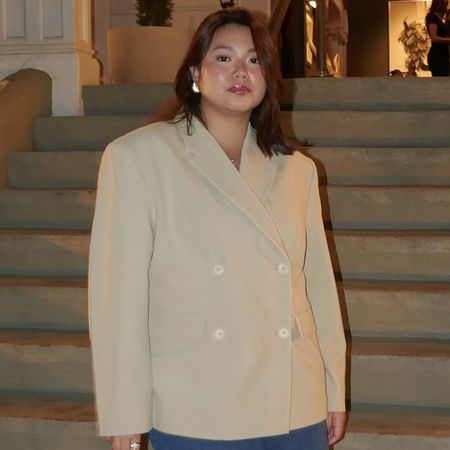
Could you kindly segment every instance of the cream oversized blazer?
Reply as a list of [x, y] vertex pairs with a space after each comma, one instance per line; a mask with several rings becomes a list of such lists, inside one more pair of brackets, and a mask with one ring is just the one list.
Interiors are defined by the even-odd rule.
[[99, 431], [101, 435], [120, 435], [146, 432], [153, 427], [164, 432], [200, 438], [230, 440], [282, 434], [323, 420], [328, 410], [344, 410], [345, 341], [334, 278], [323, 227], [316, 169], [311, 160], [302, 155], [265, 157], [257, 146], [253, 129], [249, 126], [242, 152], [240, 173], [233, 165], [212, 136], [198, 120], [194, 119], [192, 136], [187, 134], [185, 124], [155, 123], [132, 132], [109, 145], [102, 158], [91, 244], [89, 278], [90, 326]]

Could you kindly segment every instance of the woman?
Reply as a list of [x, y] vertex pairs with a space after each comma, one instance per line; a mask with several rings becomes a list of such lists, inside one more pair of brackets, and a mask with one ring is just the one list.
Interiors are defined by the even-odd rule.
[[444, 19], [447, 12], [448, 4], [448, 0], [433, 0], [426, 17], [426, 25], [432, 44], [428, 56], [428, 64], [433, 76], [449, 76], [449, 49], [450, 39], [447, 35], [447, 31]]
[[230, 449], [323, 450], [343, 437], [345, 425], [345, 341], [333, 274], [324, 233], [315, 165], [286, 142], [279, 124], [280, 73], [272, 40], [263, 24], [245, 9], [227, 9], [208, 16], [198, 29], [176, 78], [177, 104], [164, 120], [142, 128], [114, 141], [106, 150], [101, 165], [91, 245], [89, 287], [90, 323], [97, 408], [100, 435], [108, 436], [114, 450], [138, 449], [141, 433], [149, 431], [154, 450], [226, 450]]

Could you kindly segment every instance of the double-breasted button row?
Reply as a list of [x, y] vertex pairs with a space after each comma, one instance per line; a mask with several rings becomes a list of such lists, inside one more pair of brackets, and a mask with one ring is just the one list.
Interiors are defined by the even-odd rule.
[[[222, 328], [216, 328], [213, 332], [213, 338], [216, 340], [223, 340], [226, 336], [225, 330]], [[289, 338], [290, 334], [290, 333], [289, 329], [285, 328], [281, 328], [277, 330], [277, 336], [281, 339], [285, 339]]]
[[[279, 263], [276, 269], [280, 274], [287, 274], [289, 273], [289, 269], [288, 265], [284, 263]], [[224, 265], [220, 264], [216, 264], [213, 268], [213, 270], [214, 274], [218, 276], [222, 275], [225, 271]]]

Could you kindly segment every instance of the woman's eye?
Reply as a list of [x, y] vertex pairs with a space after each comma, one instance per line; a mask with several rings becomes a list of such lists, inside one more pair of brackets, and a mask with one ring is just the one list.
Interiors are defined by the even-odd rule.
[[230, 60], [231, 59], [227, 56], [218, 56], [217, 59], [219, 62], [226, 62]]
[[250, 62], [253, 64], [259, 64], [259, 59], [256, 57], [252, 58], [251, 57]]

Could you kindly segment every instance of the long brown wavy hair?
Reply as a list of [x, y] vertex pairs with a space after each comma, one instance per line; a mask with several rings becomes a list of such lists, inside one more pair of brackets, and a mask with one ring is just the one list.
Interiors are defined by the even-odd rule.
[[433, 0], [428, 12], [428, 14], [437, 14], [443, 16], [446, 14], [448, 7], [448, 0]]
[[192, 91], [193, 80], [190, 69], [192, 67], [200, 67], [203, 60], [207, 53], [214, 35], [219, 28], [231, 24], [245, 26], [250, 29], [261, 68], [267, 86], [265, 95], [262, 101], [252, 112], [250, 118], [250, 123], [256, 130], [256, 137], [257, 143], [263, 153], [270, 157], [274, 154], [291, 154], [296, 150], [295, 146], [286, 139], [281, 129], [280, 118], [281, 71], [279, 65], [279, 58], [272, 39], [266, 27], [262, 21], [248, 10], [243, 8], [230, 8], [215, 12], [206, 17], [196, 31], [191, 42], [186, 55], [176, 75], [175, 84], [176, 99], [157, 116], [156, 120], [175, 122], [187, 121], [187, 133], [192, 134], [192, 120], [194, 116], [206, 126], [201, 114], [201, 94], [197, 94]]

